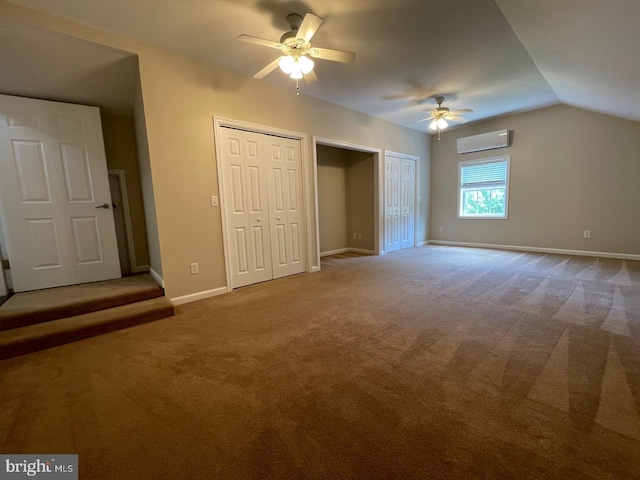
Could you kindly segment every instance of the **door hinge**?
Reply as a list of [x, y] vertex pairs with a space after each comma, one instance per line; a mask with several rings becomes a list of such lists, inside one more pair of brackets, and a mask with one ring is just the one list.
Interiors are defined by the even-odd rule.
[[9, 260], [4, 260], [3, 258], [2, 263], [2, 269], [5, 270], [10, 270], [10, 265]]

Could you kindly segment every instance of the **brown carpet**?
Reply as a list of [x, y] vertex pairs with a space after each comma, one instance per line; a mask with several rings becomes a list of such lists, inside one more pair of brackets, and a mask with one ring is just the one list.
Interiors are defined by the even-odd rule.
[[0, 307], [0, 331], [49, 321], [101, 310], [160, 297], [164, 294], [163, 290], [150, 274], [139, 274], [112, 280], [24, 292], [13, 295]]
[[379, 257], [328, 257], [321, 271], [242, 288], [233, 293], [178, 307], [176, 317], [0, 362], [0, 452], [5, 453], [79, 453], [81, 479], [455, 479], [640, 478], [640, 262], [434, 246], [428, 246]]

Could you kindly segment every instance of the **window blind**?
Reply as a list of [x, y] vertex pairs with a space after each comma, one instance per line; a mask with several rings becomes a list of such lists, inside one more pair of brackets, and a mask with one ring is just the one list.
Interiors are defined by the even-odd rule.
[[476, 188], [494, 186], [505, 186], [507, 178], [507, 161], [496, 161], [498, 162], [477, 163], [470, 165], [462, 165], [461, 170], [461, 188]]

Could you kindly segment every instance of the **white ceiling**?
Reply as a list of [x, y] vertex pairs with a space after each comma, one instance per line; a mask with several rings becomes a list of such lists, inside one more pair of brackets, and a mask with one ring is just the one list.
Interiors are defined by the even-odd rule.
[[[235, 38], [242, 33], [278, 41], [288, 27], [285, 17], [290, 13], [314, 13], [325, 20], [311, 42], [314, 46], [354, 51], [357, 55], [354, 65], [317, 60], [315, 71], [321, 82], [300, 86], [303, 93], [426, 132], [426, 123], [414, 123], [427, 115], [436, 94], [446, 94], [445, 107], [474, 110], [464, 116], [470, 121], [562, 103], [640, 121], [640, 1], [634, 0], [306, 0], [27, 0], [11, 0], [16, 3], [109, 31], [138, 38], [251, 76], [278, 56], [278, 50], [240, 42]], [[276, 70], [263, 80], [288, 88], [295, 95], [294, 82]], [[73, 58], [71, 45], [50, 47], [49, 55]], [[15, 36], [10, 49], [20, 50], [20, 35]], [[6, 80], [0, 73], [0, 89], [4, 89]], [[0, 49], [3, 61], [8, 47]]]

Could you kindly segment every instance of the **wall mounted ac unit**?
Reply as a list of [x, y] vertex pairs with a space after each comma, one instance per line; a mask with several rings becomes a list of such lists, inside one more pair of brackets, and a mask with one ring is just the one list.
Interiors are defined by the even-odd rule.
[[457, 150], [459, 154], [486, 150], [500, 148], [509, 146], [509, 131], [505, 129], [506, 130], [501, 130], [457, 139]]

